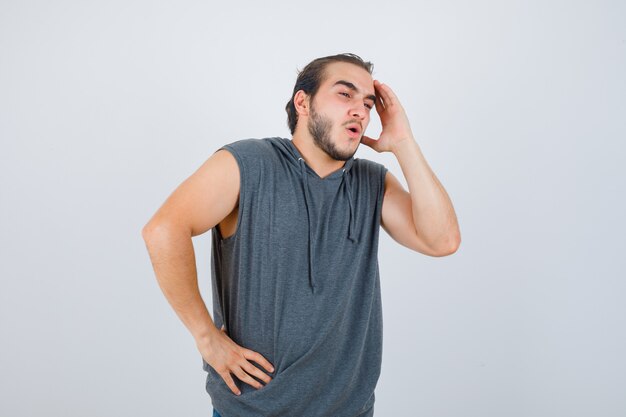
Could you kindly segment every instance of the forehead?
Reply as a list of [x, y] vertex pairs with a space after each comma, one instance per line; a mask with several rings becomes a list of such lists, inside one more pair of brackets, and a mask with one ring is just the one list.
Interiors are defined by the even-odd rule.
[[354, 64], [343, 62], [334, 62], [326, 66], [325, 71], [325, 79], [322, 85], [327, 88], [332, 88], [335, 83], [340, 80], [348, 81], [352, 83], [362, 92], [366, 95], [374, 94], [373, 78], [368, 71]]

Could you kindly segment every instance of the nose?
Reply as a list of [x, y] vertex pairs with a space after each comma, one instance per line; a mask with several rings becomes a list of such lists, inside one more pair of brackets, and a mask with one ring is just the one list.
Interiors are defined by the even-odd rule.
[[356, 118], [358, 118], [362, 120], [364, 120], [367, 115], [367, 111], [365, 110], [364, 106], [358, 106], [358, 105], [351, 109], [351, 115]]

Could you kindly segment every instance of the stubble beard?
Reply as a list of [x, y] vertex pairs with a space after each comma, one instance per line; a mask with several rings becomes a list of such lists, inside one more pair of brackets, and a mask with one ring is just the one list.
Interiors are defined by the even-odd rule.
[[346, 161], [352, 157], [356, 152], [358, 146], [352, 152], [340, 150], [332, 140], [330, 135], [332, 130], [332, 121], [321, 114], [315, 111], [313, 104], [311, 104], [310, 111], [310, 116], [307, 125], [308, 130], [318, 148], [319, 148], [332, 158], [336, 160]]

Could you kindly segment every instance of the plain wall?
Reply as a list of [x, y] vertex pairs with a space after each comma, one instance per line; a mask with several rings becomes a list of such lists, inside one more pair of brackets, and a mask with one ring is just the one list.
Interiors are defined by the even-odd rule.
[[[402, 102], [421, 150], [452, 199], [461, 226], [462, 246], [452, 257], [432, 258], [398, 245], [382, 229], [379, 254], [384, 315], [384, 358], [374, 406], [377, 416], [481, 417], [626, 416], [626, 285], [624, 281], [626, 90], [626, 7], [624, 2], [506, 1], [263, 2], [131, 1], [1, 1], [0, 6], [0, 372], [1, 416], [210, 416], [211, 408], [201, 359], [193, 339], [160, 292], [140, 230], [173, 190], [223, 144], [248, 137], [289, 136], [284, 108], [298, 73], [312, 58], [350, 51], [374, 63], [374, 77], [390, 85]], [[209, 233], [193, 238], [201, 290], [211, 312]], [[382, 162], [407, 186], [395, 156], [361, 146], [355, 156]], [[378, 138], [381, 125], [375, 112], [366, 134]]]

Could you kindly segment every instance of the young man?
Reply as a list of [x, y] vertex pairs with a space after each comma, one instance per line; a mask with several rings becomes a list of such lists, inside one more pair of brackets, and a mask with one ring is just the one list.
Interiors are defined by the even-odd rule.
[[[372, 78], [372, 64], [350, 53], [315, 59], [300, 72], [290, 101], [286, 107], [292, 138], [243, 139], [220, 147], [200, 168], [174, 191], [142, 231], [161, 290], [195, 339], [207, 376], [206, 390], [211, 397], [216, 417], [276, 416], [323, 416], [344, 417], [373, 416], [374, 391], [380, 372], [382, 353], [382, 316], [377, 251], [380, 226], [399, 244], [429, 256], [444, 256], [454, 253], [460, 245], [460, 233], [452, 203], [424, 158], [412, 134], [405, 111], [391, 88]], [[203, 233], [212, 228], [212, 262], [213, 322], [199, 292], [191, 237]], [[392, 152], [397, 158], [409, 186], [409, 193], [382, 164], [353, 156], [361, 143], [379, 152]], [[382, 132], [377, 140], [364, 135], [374, 107], [381, 120]]]

